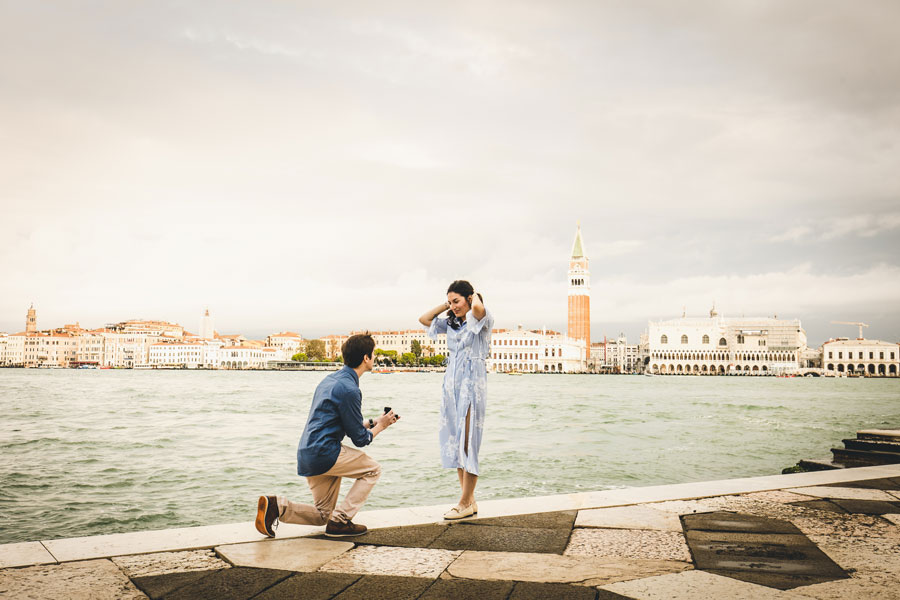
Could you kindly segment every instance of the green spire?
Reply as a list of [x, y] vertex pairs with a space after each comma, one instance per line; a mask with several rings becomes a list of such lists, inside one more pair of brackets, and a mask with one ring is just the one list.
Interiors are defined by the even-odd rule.
[[581, 258], [585, 257], [581, 235], [580, 226], [579, 222], [577, 229], [572, 251], [572, 258]]

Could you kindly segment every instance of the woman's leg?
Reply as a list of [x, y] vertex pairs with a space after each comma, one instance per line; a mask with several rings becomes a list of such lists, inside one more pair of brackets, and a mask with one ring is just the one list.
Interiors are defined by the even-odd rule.
[[[459, 505], [462, 509], [468, 506], [475, 502], [474, 492], [478, 476], [468, 472], [463, 469], [458, 469], [458, 474], [460, 481], [462, 494]], [[465, 440], [465, 452], [468, 457], [470, 427], [470, 420], [471, 406], [467, 411], [466, 417]]]

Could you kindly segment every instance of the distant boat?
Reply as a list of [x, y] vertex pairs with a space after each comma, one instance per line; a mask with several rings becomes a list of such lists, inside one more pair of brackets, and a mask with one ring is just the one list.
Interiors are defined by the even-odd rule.
[[643, 374], [648, 377], [653, 377], [655, 376], [652, 372], [648, 371], [645, 371]]
[[519, 376], [517, 375], [522, 375], [523, 373], [519, 371], [510, 371], [506, 373], [509, 375], [514, 375]]

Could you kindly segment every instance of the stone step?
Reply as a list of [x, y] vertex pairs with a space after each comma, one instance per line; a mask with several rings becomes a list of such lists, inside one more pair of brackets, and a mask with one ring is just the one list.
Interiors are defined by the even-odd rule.
[[837, 463], [828, 459], [821, 459], [817, 460], [809, 459], [799, 460], [798, 465], [805, 471], [818, 471], [840, 469], [845, 468], [843, 464]]
[[857, 439], [862, 440], [884, 441], [893, 442], [900, 442], [900, 429], [873, 429], [871, 430], [862, 430], [857, 432]]
[[900, 453], [857, 450], [835, 448], [831, 450], [833, 456], [833, 460], [849, 467], [894, 464], [900, 463]]
[[900, 453], [900, 442], [877, 441], [873, 440], [847, 439], [842, 440], [846, 449], [869, 451], [889, 452]]

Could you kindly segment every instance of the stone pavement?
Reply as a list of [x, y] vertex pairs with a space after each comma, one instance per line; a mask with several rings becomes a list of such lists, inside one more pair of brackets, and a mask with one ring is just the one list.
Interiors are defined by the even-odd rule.
[[[411, 524], [390, 527], [390, 511], [367, 513], [380, 526], [359, 537], [336, 540], [321, 536], [321, 527], [292, 530], [284, 524], [274, 540], [251, 534], [250, 540], [163, 552], [123, 552], [120, 538], [85, 538], [79, 555], [75, 544], [35, 543], [0, 546], [0, 566], [15, 565], [0, 569], [0, 598], [329, 599], [525, 599], [782, 598], [900, 598], [900, 466], [844, 470], [824, 475], [807, 474], [623, 490], [603, 496], [578, 495], [480, 503], [486, 516], [448, 524], [428, 515]], [[56, 561], [51, 549], [59, 548], [89, 560]], [[520, 513], [541, 503], [556, 510]], [[98, 557], [104, 545], [110, 547], [110, 556]], [[197, 532], [187, 532], [184, 539], [195, 540]], [[608, 506], [630, 496], [634, 501]], [[366, 524], [366, 512], [355, 520]]]

